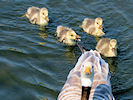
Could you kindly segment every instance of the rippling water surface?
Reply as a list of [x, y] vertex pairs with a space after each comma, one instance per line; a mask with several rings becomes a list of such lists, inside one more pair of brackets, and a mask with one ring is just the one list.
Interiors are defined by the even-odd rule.
[[[118, 100], [133, 100], [133, 0], [111, 0], [113, 1], [106, 0], [1, 0], [0, 3], [0, 100], [40, 100], [43, 98], [48, 98], [48, 100], [56, 100], [59, 92], [66, 80], [66, 78], [69, 72], [74, 66], [77, 60], [81, 53], [78, 47], [66, 47], [59, 43], [56, 37], [56, 27], [59, 25], [63, 25], [71, 27], [82, 37], [82, 44], [88, 49], [95, 49], [96, 43], [97, 43], [95, 37], [86, 34], [79, 26], [85, 17], [89, 17], [91, 18], [102, 17], [104, 21], [104, 30], [107, 34], [103, 37], [107, 37], [114, 38], [118, 40], [119, 53], [117, 58], [104, 58], [110, 65], [110, 70], [112, 74], [111, 82], [114, 96]], [[20, 17], [25, 13], [27, 8], [31, 6], [47, 7], [49, 11], [49, 16], [51, 21], [45, 29], [40, 29], [39, 25], [33, 25], [29, 23], [28, 19]]]

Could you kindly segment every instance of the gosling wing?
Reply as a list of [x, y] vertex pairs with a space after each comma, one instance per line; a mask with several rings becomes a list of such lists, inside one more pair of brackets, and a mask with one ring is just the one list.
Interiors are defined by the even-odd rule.
[[40, 8], [38, 8], [33, 6], [29, 8], [28, 9], [26, 13], [26, 15], [29, 19], [30, 18], [40, 11]]

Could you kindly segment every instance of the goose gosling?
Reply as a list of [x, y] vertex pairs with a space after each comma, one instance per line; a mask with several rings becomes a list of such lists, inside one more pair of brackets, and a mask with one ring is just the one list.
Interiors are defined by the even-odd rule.
[[106, 34], [101, 30], [103, 29], [102, 25], [103, 21], [101, 17], [100, 19], [99, 17], [95, 19], [85, 18], [83, 22], [82, 21], [81, 29], [82, 27], [84, 31], [88, 34], [100, 37]]
[[96, 50], [100, 53], [106, 57], [116, 57], [117, 55], [117, 41], [115, 39], [103, 38], [104, 39], [100, 39], [98, 43], [97, 42]]
[[32, 24], [37, 24], [41, 26], [46, 26], [48, 24], [49, 20], [48, 16], [48, 12], [47, 8], [44, 7], [40, 9], [40, 8], [32, 6], [33, 7], [29, 7], [26, 13], [26, 16]]
[[60, 42], [62, 42], [67, 45], [72, 46], [76, 44], [76, 39], [78, 41], [82, 41], [80, 40], [80, 36], [75, 33], [75, 31], [74, 31], [70, 28], [62, 26], [58, 26], [56, 31], [57, 33], [57, 37], [58, 37]]

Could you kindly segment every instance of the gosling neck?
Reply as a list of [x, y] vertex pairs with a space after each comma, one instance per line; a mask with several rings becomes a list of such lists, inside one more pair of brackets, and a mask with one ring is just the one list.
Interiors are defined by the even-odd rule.
[[48, 24], [47, 19], [46, 21], [45, 16], [41, 16], [41, 13], [40, 16], [40, 23], [39, 21], [40, 25], [44, 26]]
[[72, 40], [68, 38], [67, 37], [66, 42], [68, 45], [75, 45], [76, 44], [75, 41]]

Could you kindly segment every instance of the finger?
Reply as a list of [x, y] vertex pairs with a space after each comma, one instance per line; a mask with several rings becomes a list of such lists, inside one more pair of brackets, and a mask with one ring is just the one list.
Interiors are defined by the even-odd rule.
[[101, 58], [101, 56], [99, 52], [95, 50], [94, 49], [95, 56], [98, 56], [96, 57]]
[[100, 59], [100, 61], [102, 68], [102, 72], [107, 76], [109, 72], [108, 63], [107, 63], [102, 59]]
[[95, 56], [92, 56], [95, 58], [94, 69], [94, 73], [101, 73], [102, 72], [101, 67], [99, 60], [99, 58]]
[[78, 67], [77, 67], [79, 70], [82, 64], [91, 54], [87, 51], [85, 51], [84, 54], [81, 55], [78, 60], [76, 64], [76, 66], [80, 66]]

